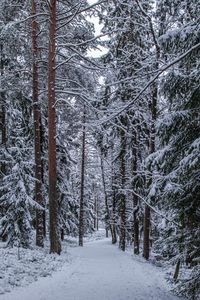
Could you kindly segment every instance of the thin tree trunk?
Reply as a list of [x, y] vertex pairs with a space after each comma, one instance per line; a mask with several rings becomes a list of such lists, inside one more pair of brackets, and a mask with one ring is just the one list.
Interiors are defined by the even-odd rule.
[[97, 197], [97, 208], [96, 206], [97, 219], [96, 228], [98, 232], [99, 229], [99, 216], [98, 203], [98, 195]]
[[55, 69], [56, 63], [55, 59], [56, 55], [56, 8], [57, 0], [51, 0], [49, 8], [50, 10], [50, 22], [49, 43], [48, 66], [48, 156], [49, 178], [49, 211], [50, 233], [50, 253], [56, 253], [60, 254], [61, 250], [61, 246], [60, 242], [58, 224], [58, 202], [56, 186], [57, 184], [56, 158], [56, 121], [55, 98]]
[[[37, 42], [38, 24], [35, 17], [33, 17], [32, 22], [32, 40], [33, 62], [33, 68], [32, 72], [33, 80], [33, 107], [34, 129], [34, 134], [35, 156], [35, 180], [36, 178], [35, 187], [35, 199], [38, 204], [42, 207], [44, 207], [43, 199], [42, 194], [42, 170], [41, 147], [41, 131], [40, 133], [41, 125], [40, 126], [41, 117], [40, 110], [38, 102], [39, 100], [38, 93], [39, 89], [38, 67], [37, 61], [38, 57], [38, 47]], [[44, 246], [44, 226], [43, 213], [43, 209], [36, 209], [36, 245], [42, 247]], [[36, 9], [36, 1], [32, 0], [32, 16], [36, 15], [37, 10]]]
[[[5, 93], [6, 92], [2, 91], [0, 93], [0, 121], [1, 139], [1, 145], [5, 147], [7, 142], [7, 137], [6, 118], [6, 100]], [[3, 46], [1, 43], [0, 48], [0, 53], [1, 57], [0, 62], [0, 73], [2, 78], [3, 78], [4, 72], [4, 61]], [[3, 178], [6, 174], [6, 165], [3, 161], [0, 166], [0, 179], [2, 180]], [[1, 236], [2, 237], [2, 241], [5, 242], [7, 241], [7, 235], [4, 231]], [[2, 206], [0, 212], [2, 213], [4, 209]], [[2, 195], [2, 191], [0, 194], [1, 195]]]
[[[155, 124], [157, 116], [157, 97], [158, 91], [157, 82], [155, 82], [153, 87], [152, 104], [151, 108], [152, 118], [152, 123], [150, 137], [150, 154], [154, 153], [155, 151]], [[143, 257], [148, 260], [149, 259], [150, 249], [150, 217], [151, 213], [150, 208], [148, 205], [145, 205], [144, 222], [144, 231], [143, 250]], [[147, 183], [147, 187], [148, 189], [151, 185], [152, 183], [152, 175], [151, 175]]]
[[116, 194], [114, 189], [113, 193], [112, 204], [112, 244], [116, 244], [117, 242], [116, 223], [115, 225], [116, 221], [115, 219], [116, 217]]
[[94, 215], [95, 213], [94, 218], [94, 229], [96, 229], [96, 221], [97, 217], [96, 206], [96, 198], [95, 196], [94, 205]]
[[149, 259], [150, 247], [150, 210], [149, 206], [146, 205], [145, 207], [144, 218], [144, 233], [143, 250], [143, 257], [148, 260]]
[[108, 203], [108, 198], [106, 190], [105, 174], [104, 170], [103, 157], [102, 148], [101, 150], [101, 155], [100, 159], [101, 167], [102, 181], [104, 194], [104, 198], [106, 211], [105, 221], [106, 231], [106, 237], [110, 236], [109, 235], [109, 228], [111, 232], [111, 236], [112, 234], [112, 229], [110, 223], [110, 215]]
[[[116, 199], [115, 182], [115, 174], [113, 166], [113, 162], [112, 165], [112, 226], [111, 224], [112, 228], [112, 244], [116, 244], [117, 242], [116, 224]], [[113, 160], [113, 154], [112, 156], [112, 162]]]
[[96, 226], [97, 232], [99, 229], [99, 217], [98, 204], [98, 194], [96, 197]]
[[[5, 92], [1, 90], [0, 95], [1, 110], [0, 113], [1, 137], [1, 142], [5, 147], [7, 140], [6, 123], [6, 111], [5, 104], [6, 106]], [[3, 78], [4, 72], [4, 59], [3, 50], [3, 46], [1, 43], [0, 48], [1, 59], [0, 61], [1, 75]], [[1, 171], [2, 175], [5, 175], [6, 171], [6, 167], [5, 163], [2, 163], [1, 166]]]
[[125, 185], [125, 179], [126, 171], [125, 162], [126, 144], [126, 140], [125, 133], [122, 129], [121, 134], [121, 146], [120, 163], [121, 183], [121, 188], [122, 190], [120, 194], [120, 237], [119, 246], [122, 251], [125, 251], [126, 243], [126, 196], [124, 191]]
[[173, 278], [175, 282], [177, 282], [180, 270], [181, 261], [182, 260], [178, 259], [175, 270]]
[[134, 236], [134, 254], [138, 255], [139, 253], [139, 225], [138, 212], [139, 208], [138, 207], [138, 198], [135, 194], [134, 197], [134, 224], [133, 228]]
[[[43, 151], [44, 136], [43, 131], [42, 120], [41, 115], [41, 111], [40, 114], [40, 133], [41, 139], [40, 137], [41, 143], [40, 142], [41, 148], [41, 171], [42, 185], [44, 185], [44, 163], [42, 157], [44, 152]], [[46, 237], [46, 207], [44, 197], [43, 199], [44, 208], [43, 213], [43, 223], [44, 237]]]
[[99, 226], [98, 225], [99, 220], [98, 219], [98, 195], [96, 195], [95, 198], [95, 202], [94, 207], [95, 205], [94, 209], [95, 207], [95, 216], [94, 223], [94, 227], [98, 232], [99, 227], [98, 229]]
[[[138, 197], [137, 195], [133, 195], [133, 210], [134, 208], [133, 217], [133, 232], [134, 250], [134, 254], [138, 255], [139, 253], [139, 222], [138, 213], [139, 209], [138, 202]], [[138, 143], [137, 134], [135, 133], [133, 133], [133, 143], [132, 156], [133, 154], [132, 168], [133, 176], [135, 176], [137, 175], [138, 165]], [[133, 190], [135, 189], [134, 182], [133, 184]]]
[[84, 192], [85, 174], [85, 148], [86, 138], [85, 127], [86, 115], [85, 108], [84, 106], [83, 120], [83, 124], [82, 143], [82, 152], [81, 171], [81, 185], [80, 202], [79, 221], [79, 246], [83, 246], [84, 227]]

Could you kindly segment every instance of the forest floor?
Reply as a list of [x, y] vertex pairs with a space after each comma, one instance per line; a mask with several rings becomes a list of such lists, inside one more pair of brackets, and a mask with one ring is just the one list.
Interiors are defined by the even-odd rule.
[[[164, 278], [164, 274], [163, 270], [145, 261], [141, 258], [136, 257], [127, 252], [123, 253], [115, 246], [111, 245], [110, 239], [102, 238], [102, 234], [98, 234], [96, 239], [87, 241], [83, 248], [77, 247], [68, 247], [64, 255], [67, 261], [61, 260], [62, 268], [51, 274], [53, 275], [46, 277], [39, 277], [38, 280], [25, 286], [12, 289], [10, 293], [0, 295], [0, 300], [91, 300], [147, 300], [175, 300], [180, 299], [170, 293], [168, 286]], [[31, 261], [28, 266], [31, 268]]]

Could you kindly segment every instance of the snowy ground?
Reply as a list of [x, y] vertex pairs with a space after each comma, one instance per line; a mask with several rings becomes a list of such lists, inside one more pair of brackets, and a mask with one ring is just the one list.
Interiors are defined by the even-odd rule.
[[81, 300], [141, 300], [145, 299], [152, 300], [172, 300], [181, 299], [174, 296], [169, 292], [164, 279], [164, 275], [160, 268], [158, 268], [142, 260], [132, 256], [128, 253], [123, 253], [116, 247], [112, 245], [108, 239], [98, 239], [87, 243], [83, 248], [77, 247], [69, 248], [67, 253], [62, 256], [69, 259], [64, 264], [64, 260], [62, 269], [53, 273], [51, 277], [40, 278], [35, 282], [25, 287], [16, 288], [10, 293], [0, 295], [0, 300]]

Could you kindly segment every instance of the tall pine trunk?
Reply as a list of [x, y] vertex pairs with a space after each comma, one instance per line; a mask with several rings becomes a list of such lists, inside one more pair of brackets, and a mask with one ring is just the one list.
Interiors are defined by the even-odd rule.
[[[156, 132], [155, 128], [157, 117], [157, 112], [158, 92], [158, 83], [159, 82], [155, 81], [152, 88], [152, 94], [151, 113], [151, 117], [152, 121], [151, 121], [150, 142], [150, 154], [153, 154], [155, 151], [155, 140]], [[150, 246], [150, 219], [151, 211], [149, 206], [145, 204], [144, 223], [144, 231], [143, 252], [143, 256], [146, 260], [147, 259], [149, 258]], [[153, 39], [156, 52], [156, 59], [154, 67], [155, 71], [159, 69], [160, 51], [160, 47], [158, 43], [156, 38], [156, 34], [154, 30], [152, 21], [150, 19], [150, 29]], [[147, 189], [151, 186], [153, 177], [151, 174], [150, 177], [147, 181]]]
[[56, 156], [56, 124], [55, 93], [55, 74], [56, 60], [55, 62], [56, 54], [56, 10], [57, 0], [51, 0], [49, 8], [50, 10], [50, 23], [49, 42], [48, 65], [48, 157], [49, 179], [49, 212], [50, 234], [50, 253], [56, 253], [60, 254], [61, 250], [61, 246], [59, 237], [58, 218], [58, 202], [56, 186], [57, 186]]
[[[35, 187], [35, 199], [38, 204], [42, 207], [44, 207], [44, 203], [42, 195], [42, 169], [41, 146], [41, 115], [39, 106], [38, 102], [39, 100], [38, 93], [39, 89], [38, 66], [37, 60], [38, 58], [38, 47], [37, 40], [38, 28], [38, 24], [35, 16], [37, 11], [36, 6], [36, 1], [32, 0], [32, 16], [33, 14], [32, 23], [32, 41], [33, 63], [32, 69], [33, 83], [33, 107], [34, 129], [34, 135], [35, 157], [35, 180], [36, 178]], [[42, 247], [44, 246], [44, 213], [43, 209], [36, 209], [36, 245]]]
[[79, 221], [79, 246], [83, 246], [84, 227], [84, 193], [85, 175], [85, 146], [86, 138], [85, 127], [86, 115], [85, 108], [84, 106], [83, 120], [83, 124], [82, 143], [82, 151], [81, 170], [81, 185], [80, 198], [80, 202]]

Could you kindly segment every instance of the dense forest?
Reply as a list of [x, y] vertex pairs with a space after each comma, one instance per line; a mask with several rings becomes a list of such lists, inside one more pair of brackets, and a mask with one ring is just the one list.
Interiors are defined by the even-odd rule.
[[[0, 240], [8, 247], [30, 248], [34, 244], [41, 248], [47, 240], [50, 252], [62, 255], [62, 242], [66, 236], [78, 237], [79, 246], [84, 246], [84, 236], [97, 230], [99, 226], [105, 226], [107, 236], [111, 236], [113, 244], [118, 244], [122, 252], [131, 247], [134, 255], [141, 255], [147, 260], [157, 260], [174, 267], [173, 280], [177, 294], [193, 299], [199, 299], [200, 287], [200, 9], [200, 0], [101, 0], [95, 3], [84, 0], [0, 0], [0, 129], [1, 133], [0, 154]], [[101, 28], [101, 34], [95, 33], [94, 18]], [[187, 277], [180, 279], [180, 269], [185, 269]]]

